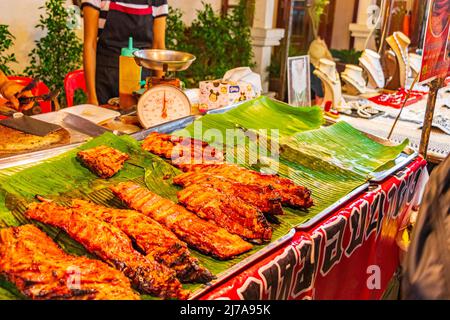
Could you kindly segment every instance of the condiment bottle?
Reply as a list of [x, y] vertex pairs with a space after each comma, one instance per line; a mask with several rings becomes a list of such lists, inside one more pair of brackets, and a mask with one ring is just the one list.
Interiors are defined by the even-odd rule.
[[126, 48], [122, 48], [121, 52], [121, 56], [119, 58], [119, 103], [121, 109], [128, 109], [137, 103], [137, 100], [132, 93], [140, 89], [141, 73], [141, 67], [137, 65], [134, 59], [133, 54], [137, 49], [133, 48], [133, 39], [131, 36], [129, 39], [129, 46]]

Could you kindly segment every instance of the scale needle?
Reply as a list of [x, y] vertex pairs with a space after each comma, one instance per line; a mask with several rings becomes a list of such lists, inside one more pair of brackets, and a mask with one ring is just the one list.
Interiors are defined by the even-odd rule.
[[162, 113], [161, 117], [164, 119], [167, 118], [167, 112], [166, 97], [166, 92], [164, 89], [163, 102], [163, 106]]

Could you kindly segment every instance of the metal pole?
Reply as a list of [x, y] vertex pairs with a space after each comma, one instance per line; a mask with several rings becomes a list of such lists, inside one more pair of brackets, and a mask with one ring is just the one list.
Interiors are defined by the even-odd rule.
[[435, 107], [437, 98], [437, 94], [439, 90], [443, 85], [444, 79], [442, 78], [438, 78], [433, 80], [430, 84], [430, 89], [426, 109], [422, 131], [420, 145], [419, 150], [419, 154], [423, 156], [426, 159], [432, 124], [434, 112]]
[[385, 40], [390, 29], [391, 22], [390, 15], [392, 11], [393, 7], [393, 1], [391, 0], [386, 0], [384, 8], [381, 8], [383, 12], [382, 23], [382, 29], [379, 47], [377, 52], [381, 55], [382, 55], [385, 49]]
[[410, 89], [409, 89], [403, 102], [399, 112], [395, 120], [387, 137], [387, 139], [390, 139], [396, 126], [396, 125], [400, 118], [403, 110], [406, 104], [409, 99], [411, 92], [416, 84], [419, 78], [420, 74], [418, 74], [411, 85]]
[[293, 12], [294, 2], [293, 0], [289, 0], [289, 11], [288, 18], [285, 22], [285, 33], [286, 33], [284, 41], [284, 47], [282, 51], [280, 71], [280, 86], [277, 99], [284, 101], [286, 91], [287, 75], [287, 62], [289, 55], [289, 50], [291, 41], [292, 29], [292, 24]]

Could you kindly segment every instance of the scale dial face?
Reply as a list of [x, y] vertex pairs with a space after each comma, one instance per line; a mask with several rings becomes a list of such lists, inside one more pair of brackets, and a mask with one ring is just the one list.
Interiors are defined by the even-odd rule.
[[138, 101], [137, 110], [138, 118], [142, 126], [146, 129], [167, 122], [189, 116], [191, 113], [191, 105], [187, 96], [179, 89], [170, 85], [157, 85], [145, 92]]

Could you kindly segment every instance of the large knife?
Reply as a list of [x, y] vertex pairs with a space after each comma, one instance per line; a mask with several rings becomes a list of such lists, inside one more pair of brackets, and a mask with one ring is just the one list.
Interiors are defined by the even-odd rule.
[[57, 130], [61, 129], [61, 126], [51, 123], [33, 118], [23, 114], [19, 112], [15, 112], [10, 114], [12, 116], [7, 118], [0, 121], [0, 125], [1, 125], [17, 130], [21, 131], [25, 133], [40, 136], [45, 136]]
[[88, 135], [92, 137], [96, 137], [101, 135], [106, 132], [117, 133], [112, 130], [99, 125], [93, 122], [75, 114], [68, 113], [63, 120], [63, 123], [69, 127], [75, 130]]

